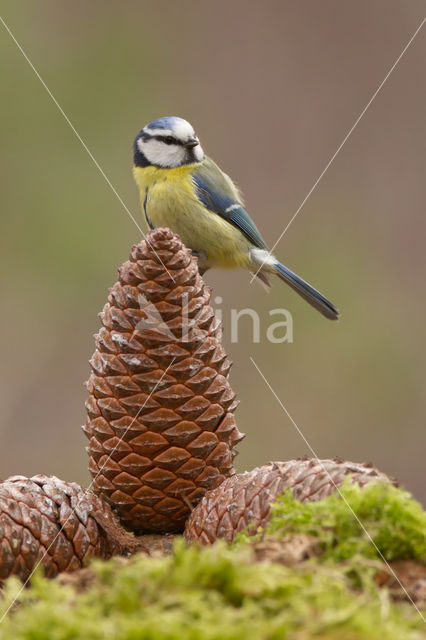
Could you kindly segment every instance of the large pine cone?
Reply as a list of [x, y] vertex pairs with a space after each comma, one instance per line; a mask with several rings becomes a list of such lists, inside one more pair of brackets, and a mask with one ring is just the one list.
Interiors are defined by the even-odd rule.
[[143, 241], [132, 248], [130, 259], [119, 270], [119, 281], [111, 288], [108, 302], [100, 315], [103, 326], [96, 337], [96, 351], [91, 361], [92, 373], [88, 382], [90, 397], [86, 404], [88, 416], [84, 429], [90, 441], [88, 449], [94, 491], [105, 498], [117, 513], [125, 527], [138, 532], [181, 532], [189, 513], [209, 488], [214, 488], [233, 473], [233, 447], [242, 437], [236, 426], [233, 413], [237, 403], [227, 379], [230, 365], [220, 341], [220, 325], [209, 302], [211, 293], [199, 275], [196, 260], [176, 235], [166, 228], [157, 228]]
[[192, 513], [186, 524], [185, 537], [189, 542], [197, 540], [205, 544], [210, 544], [220, 537], [231, 542], [238, 532], [250, 525], [249, 531], [255, 533], [258, 528], [267, 526], [271, 513], [271, 505], [284, 490], [292, 489], [294, 496], [301, 501], [321, 500], [334, 492], [336, 488], [342, 484], [346, 476], [350, 474], [353, 482], [363, 486], [372, 481], [390, 481], [389, 477], [369, 465], [329, 459], [321, 460], [314, 458], [292, 460], [285, 462], [273, 462], [227, 479], [217, 488], [207, 493]]
[[64, 482], [55, 477], [39, 475], [30, 478], [19, 476], [12, 476], [0, 484], [0, 581], [11, 575], [16, 575], [25, 581], [40, 562], [47, 576], [52, 577], [63, 571], [71, 571], [85, 565], [91, 556], [106, 558], [122, 551], [122, 529], [116, 522], [109, 506], [90, 491], [82, 489], [78, 484]]

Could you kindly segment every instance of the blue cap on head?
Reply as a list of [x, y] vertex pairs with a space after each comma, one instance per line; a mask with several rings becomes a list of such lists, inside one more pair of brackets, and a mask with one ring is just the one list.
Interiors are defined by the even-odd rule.
[[175, 125], [179, 122], [187, 122], [183, 119], [175, 116], [165, 116], [167, 117], [162, 117], [155, 120], [146, 125], [145, 129], [154, 129], [169, 130], [173, 130]]

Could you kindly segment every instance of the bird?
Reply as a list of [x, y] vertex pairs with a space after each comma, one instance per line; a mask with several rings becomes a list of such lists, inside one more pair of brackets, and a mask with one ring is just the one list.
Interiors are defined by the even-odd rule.
[[133, 149], [133, 174], [138, 188], [142, 210], [149, 228], [167, 227], [176, 233], [197, 258], [200, 276], [212, 267], [231, 269], [242, 268], [251, 272], [269, 289], [269, 274], [275, 274], [325, 317], [332, 320], [339, 319], [339, 311], [328, 299], [272, 255], [257, 227], [244, 207], [242, 195], [230, 177], [210, 158], [205, 154], [192, 125], [184, 119], [176, 116], [159, 117], [145, 125], [135, 138]]

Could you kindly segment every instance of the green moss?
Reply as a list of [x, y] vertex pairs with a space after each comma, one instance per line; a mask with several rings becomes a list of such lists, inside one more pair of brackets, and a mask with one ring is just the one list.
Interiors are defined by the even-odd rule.
[[[386, 591], [379, 592], [372, 582], [362, 591], [352, 591], [345, 569], [337, 567], [333, 570], [323, 565], [293, 569], [271, 564], [254, 562], [249, 546], [233, 550], [221, 543], [209, 548], [186, 547], [179, 539], [172, 557], [148, 558], [139, 554], [126, 562], [118, 558], [104, 563], [98, 561], [93, 564], [94, 577], [87, 589], [80, 594], [72, 587], [36, 575], [30, 588], [20, 594], [21, 605], [8, 615], [0, 626], [0, 638], [10, 640], [68, 640], [72, 639], [97, 640], [108, 638], [119, 640], [274, 640], [313, 638], [336, 640], [415, 640], [420, 639], [423, 624], [417, 612], [408, 604], [393, 605]], [[17, 592], [18, 581], [11, 580], [7, 583], [3, 606], [4, 611]]]
[[319, 502], [302, 503], [296, 500], [290, 492], [286, 492], [273, 507], [273, 513], [267, 532], [277, 534], [304, 533], [318, 537], [324, 552], [323, 558], [339, 561], [350, 559], [359, 555], [369, 558], [384, 558], [389, 562], [400, 559], [411, 559], [426, 563], [426, 513], [409, 493], [385, 483], [373, 484], [362, 489], [348, 480], [341, 488], [341, 496], [337, 492]]

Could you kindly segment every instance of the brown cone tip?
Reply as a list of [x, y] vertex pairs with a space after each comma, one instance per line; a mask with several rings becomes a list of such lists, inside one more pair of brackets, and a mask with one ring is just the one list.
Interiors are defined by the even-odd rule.
[[209, 544], [220, 538], [231, 542], [238, 532], [250, 525], [250, 531], [255, 533], [258, 527], [265, 527], [270, 519], [271, 505], [284, 490], [292, 489], [294, 496], [301, 501], [314, 501], [323, 499], [333, 493], [343, 482], [346, 476], [350, 475], [352, 482], [362, 486], [375, 481], [384, 481], [391, 482], [390, 478], [368, 464], [328, 459], [314, 459], [297, 459], [284, 462], [273, 462], [227, 479], [217, 488], [207, 493], [192, 513], [186, 524], [185, 537], [187, 541], [198, 541], [204, 544]]
[[127, 528], [139, 532], [182, 532], [188, 514], [208, 489], [216, 487], [227, 477], [234, 474], [234, 447], [243, 437], [236, 427], [233, 412], [238, 403], [228, 381], [230, 363], [220, 342], [220, 325], [209, 302], [211, 293], [199, 275], [196, 260], [178, 237], [167, 228], [157, 228], [131, 250], [130, 259], [119, 268], [119, 280], [112, 288], [107, 302], [101, 314], [102, 327], [96, 337], [96, 350], [91, 361], [92, 373], [88, 382], [89, 398], [86, 404], [88, 417], [84, 430], [89, 440], [89, 466], [95, 492], [107, 500]]
[[25, 581], [39, 564], [43, 566], [46, 576], [52, 577], [63, 571], [71, 571], [85, 566], [90, 557], [108, 558], [125, 550], [123, 545], [126, 535], [114, 518], [109, 506], [92, 492], [81, 488], [78, 484], [65, 482], [53, 476], [36, 475], [30, 478], [23, 476], [12, 476], [0, 484], [0, 581], [13, 574]]

